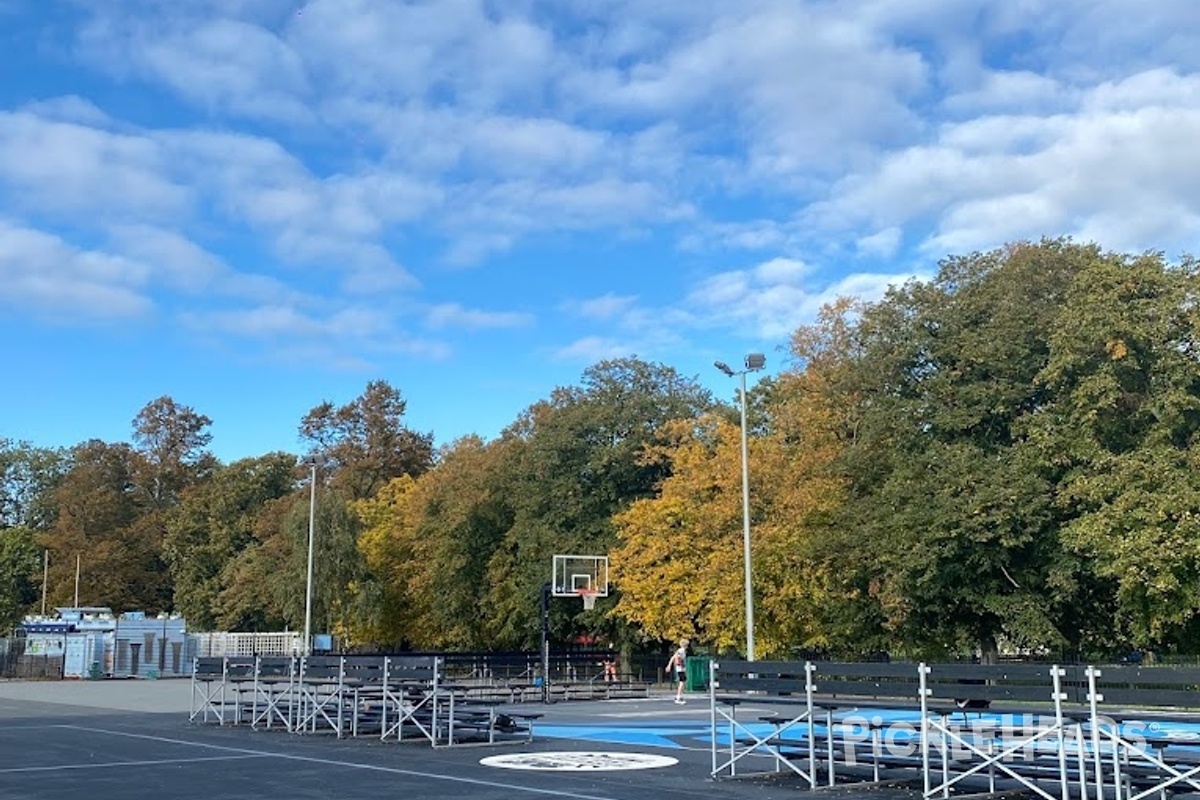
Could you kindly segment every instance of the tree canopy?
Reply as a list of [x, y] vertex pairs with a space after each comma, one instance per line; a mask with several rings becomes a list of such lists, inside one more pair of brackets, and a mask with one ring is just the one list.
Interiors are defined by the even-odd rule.
[[[786, 367], [748, 388], [748, 448], [756, 639], [763, 657], [802, 652], [994, 657], [1001, 652], [1103, 656], [1135, 649], [1200, 652], [1200, 486], [1196, 441], [1200, 423], [1197, 262], [1154, 253], [1122, 254], [1067, 240], [1045, 240], [944, 259], [932, 278], [894, 286], [881, 299], [838, 298], [781, 344]], [[407, 403], [398, 388], [377, 379], [349, 404], [319, 403], [299, 423], [307, 454], [325, 457], [315, 477], [296, 454], [273, 453], [224, 465], [207, 452], [209, 417], [161, 396], [135, 415], [130, 443], [86, 442], [62, 451], [0, 439], [0, 624], [36, 607], [43, 550], [49, 553], [48, 595], [53, 606], [72, 600], [75, 558], [82, 558], [80, 601], [153, 611], [181, 610], [197, 628], [272, 629], [302, 625], [310, 499], [316, 497], [314, 625], [354, 647], [529, 648], [539, 642], [539, 599], [554, 553], [609, 555], [613, 590], [591, 610], [555, 602], [550, 619], [554, 641], [604, 640], [627, 650], [685, 636], [715, 651], [736, 652], [745, 642], [739, 398], [724, 404], [669, 366], [631, 357], [600, 362], [528, 407], [493, 441], [470, 435], [434, 451], [433, 436], [406, 427]]]

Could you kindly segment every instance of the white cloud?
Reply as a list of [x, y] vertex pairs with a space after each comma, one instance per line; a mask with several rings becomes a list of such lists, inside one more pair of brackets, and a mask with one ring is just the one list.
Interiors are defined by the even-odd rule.
[[311, 112], [304, 100], [309, 90], [303, 62], [291, 48], [263, 26], [221, 15], [236, 10], [228, 7], [207, 9], [181, 4], [179, 8], [123, 9], [116, 2], [106, 11], [98, 11], [80, 33], [80, 52], [95, 64], [121, 75], [128, 74], [156, 79], [189, 100], [210, 111], [294, 122], [311, 120]]
[[192, 292], [200, 291], [210, 287], [226, 274], [226, 269], [219, 259], [196, 244], [174, 231], [142, 225], [118, 226], [112, 230], [112, 239], [119, 250], [145, 263], [153, 265], [155, 276], [167, 284]]
[[115, 121], [93, 103], [85, 98], [75, 95], [66, 95], [28, 103], [19, 109], [42, 119], [68, 123], [77, 123], [81, 125], [95, 127], [111, 127]]
[[143, 314], [155, 289], [218, 299], [219, 316], [194, 312], [211, 330], [268, 341], [299, 337], [434, 353], [445, 345], [404, 338], [395, 319], [444, 329], [528, 325], [524, 315], [476, 310], [479, 303], [454, 297], [430, 311], [419, 295], [444, 263], [478, 265], [529, 242], [568, 242], [577, 234], [676, 242], [681, 270], [703, 270], [714, 253], [749, 250], [751, 267], [712, 275], [675, 300], [624, 287], [564, 309], [604, 330], [564, 348], [563, 353], [623, 354], [622, 337], [640, 350], [709, 326], [775, 336], [806, 320], [833, 292], [876, 292], [905, 273], [904, 260], [1066, 232], [1119, 249], [1195, 250], [1200, 191], [1200, 40], [1192, 1], [871, 0], [852, 3], [696, 0], [484, 3], [474, 0], [386, 3], [363, 0], [197, 0], [189, 3], [113, 0], [76, 5], [86, 17], [71, 50], [135, 99], [148, 83], [182, 101], [182, 108], [152, 111], [122, 100], [99, 107], [86, 96], [40, 98], [0, 115], [0, 208], [26, 237], [9, 245], [60, 254], [94, 291], [114, 291], [110, 308]]
[[1200, 75], [1185, 76], [1157, 71], [1097, 87], [1081, 96], [1078, 111], [1045, 116], [989, 117], [944, 125], [935, 144], [911, 148], [886, 156], [876, 170], [851, 176], [836, 186], [830, 201], [810, 208], [807, 220], [828, 230], [864, 224], [882, 229], [932, 224], [933, 230], [922, 245], [932, 255], [996, 246], [1009, 239], [1071, 234], [1085, 238], [1094, 235], [1108, 248], [1140, 250], [1150, 246], [1184, 250], [1195, 238], [1196, 197], [1200, 197], [1200, 152], [1190, 145], [1200, 137]]
[[429, 310], [426, 317], [427, 325], [433, 329], [452, 328], [473, 330], [521, 327], [531, 325], [534, 319], [530, 314], [518, 312], [491, 312], [474, 309], [467, 309], [456, 303], [448, 303], [435, 306]]
[[958, 118], [967, 118], [971, 115], [985, 113], [1011, 113], [1018, 114], [1042, 111], [1048, 112], [1061, 107], [1071, 100], [1072, 91], [1053, 78], [1024, 70], [1008, 72], [1004, 71], [987, 70], [972, 88], [948, 95], [942, 103], [943, 108]]
[[804, 277], [811, 273], [811, 268], [802, 262], [796, 260], [784, 258], [776, 258], [756, 266], [753, 271], [755, 280], [763, 285], [782, 284], [796, 284]]
[[890, 258], [895, 255], [900, 246], [903, 234], [900, 228], [893, 226], [859, 238], [855, 243], [856, 247], [860, 253], [870, 256], [876, 256], [884, 258]]
[[191, 223], [201, 207], [217, 211], [230, 226], [245, 225], [269, 237], [279, 258], [288, 262], [314, 265], [345, 273], [348, 290], [410, 289], [416, 285], [410, 273], [377, 241], [394, 221], [415, 219], [440, 200], [440, 190], [404, 176], [372, 171], [321, 178], [274, 141], [250, 135], [173, 130], [119, 131], [45, 119], [28, 112], [0, 113], [0, 188], [11, 187], [18, 208], [84, 225], [127, 226], [153, 222], [161, 226]]
[[116, 225], [108, 230], [112, 248], [124, 256], [148, 265], [156, 281], [167, 287], [194, 294], [212, 293], [217, 295], [261, 300], [270, 299], [277, 301], [299, 298], [299, 294], [278, 279], [265, 275], [234, 271], [221, 259], [178, 231], [144, 225]]
[[[568, 74], [564, 81], [582, 102], [614, 112], [688, 119], [694, 130], [726, 146], [731, 135], [745, 145], [749, 174], [756, 179], [788, 184], [796, 174], [833, 172], [866, 156], [869, 146], [919, 131], [919, 118], [907, 107], [907, 100], [923, 91], [928, 81], [927, 67], [917, 53], [892, 43], [869, 27], [817, 5], [762, 3], [709, 5], [673, 34], [665, 50], [646, 48], [626, 71], [607, 67]], [[646, 12], [633, 12], [635, 26]], [[610, 18], [607, 23], [621, 29], [622, 23]]]
[[377, 310], [360, 306], [312, 311], [290, 304], [263, 304], [241, 308], [211, 311], [192, 311], [183, 315], [182, 322], [193, 330], [211, 336], [232, 337], [245, 343], [237, 349], [242, 352], [244, 346], [256, 346], [288, 361], [302, 357], [325, 365], [347, 368], [368, 368], [375, 356], [399, 353], [438, 359], [445, 359], [451, 351], [447, 343], [409, 336], [397, 330], [392, 317]]
[[904, 272], [895, 274], [853, 273], [833, 281], [819, 277], [804, 263], [783, 259], [775, 259], [745, 270], [733, 270], [712, 275], [699, 282], [687, 295], [684, 308], [695, 319], [735, 328], [745, 335], [768, 339], [784, 339], [799, 326], [813, 319], [821, 306], [845, 295], [855, 295], [867, 300], [878, 299], [887, 286], [908, 279], [912, 274]]
[[628, 356], [637, 350], [627, 343], [611, 338], [600, 336], [588, 336], [577, 339], [566, 345], [555, 350], [551, 355], [555, 360], [566, 361], [574, 361], [591, 364], [602, 360], [619, 358]]
[[616, 318], [632, 310], [637, 302], [637, 297], [630, 295], [618, 295], [611, 292], [604, 295], [570, 304], [567, 310], [585, 318], [603, 321]]
[[81, 215], [84, 219], [135, 217], [158, 221], [187, 214], [193, 205], [194, 192], [171, 177], [171, 160], [162, 143], [140, 135], [114, 132], [81, 124], [50, 120], [25, 112], [0, 112], [0, 187], [7, 185], [11, 191], [11, 202], [19, 209], [36, 211], [71, 220]]
[[57, 236], [0, 220], [0, 303], [9, 307], [66, 322], [113, 321], [145, 316], [153, 310], [153, 304], [145, 291], [149, 270], [145, 265], [108, 253], [78, 249]]

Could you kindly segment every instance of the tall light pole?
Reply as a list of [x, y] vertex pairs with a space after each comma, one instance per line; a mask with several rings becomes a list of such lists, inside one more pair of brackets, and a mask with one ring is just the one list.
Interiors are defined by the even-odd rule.
[[739, 371], [735, 371], [722, 361], [716, 361], [715, 366], [729, 377], [740, 376], [741, 448], [744, 578], [746, 638], [746, 648], [747, 660], [755, 661], [754, 617], [752, 585], [752, 568], [751, 555], [747, 416], [746, 385], [746, 373], [761, 370], [765, 365], [765, 356], [760, 353], [750, 353], [745, 358], [745, 368]]
[[304, 637], [304, 655], [310, 655], [312, 650], [311, 627], [311, 621], [313, 585], [314, 539], [316, 503], [316, 484], [317, 468], [324, 464], [324, 459], [318, 455], [310, 455], [301, 462], [311, 467], [310, 490], [310, 506], [307, 547], [307, 568], [305, 614]]

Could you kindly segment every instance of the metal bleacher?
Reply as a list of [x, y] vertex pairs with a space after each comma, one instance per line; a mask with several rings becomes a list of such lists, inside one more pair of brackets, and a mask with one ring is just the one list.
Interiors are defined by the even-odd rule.
[[385, 740], [422, 741], [436, 747], [475, 743], [486, 744], [532, 740], [535, 721], [542, 715], [511, 708], [502, 711], [498, 704], [470, 697], [469, 688], [445, 680], [441, 656], [358, 656], [324, 655], [286, 657], [266, 656], [205, 656], [194, 661], [190, 721], [223, 725], [247, 725], [257, 730], [279, 730], [301, 735], [372, 736]]
[[921, 789], [924, 798], [1015, 793], [1053, 800], [1139, 800], [1200, 792], [1200, 669], [1190, 668], [1032, 664], [851, 664], [813, 661], [714, 661], [710, 666], [712, 778], [725, 778], [777, 772], [791, 773], [811, 790], [825, 785], [899, 783]]

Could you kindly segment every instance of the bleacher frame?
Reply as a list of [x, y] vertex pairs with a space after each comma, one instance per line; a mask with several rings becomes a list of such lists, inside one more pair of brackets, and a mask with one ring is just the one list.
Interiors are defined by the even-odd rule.
[[[907, 783], [920, 788], [924, 798], [1019, 793], [1050, 800], [1138, 800], [1200, 790], [1200, 669], [1152, 667], [1089, 667], [1046, 664], [841, 664], [830, 662], [752, 662], [724, 660], [710, 663], [712, 778], [746, 777], [771, 772], [791, 772], [810, 788], [849, 780]], [[1194, 725], [1194, 730], [1169, 739], [1139, 736], [1152, 722]], [[902, 753], [884, 752], [883, 743], [903, 724], [911, 747]], [[769, 706], [775, 713], [759, 717], [759, 727], [738, 715], [750, 703]], [[768, 761], [763, 769], [746, 768], [754, 755]], [[882, 719], [885, 710], [896, 712], [891, 723]]]
[[197, 657], [194, 663], [189, 721], [225, 725], [248, 724], [256, 730], [282, 730], [301, 735], [332, 734], [336, 737], [371, 735], [384, 740], [421, 741], [438, 748], [463, 744], [496, 744], [533, 741], [535, 721], [543, 715], [512, 709], [500, 711], [496, 702], [471, 697], [470, 688], [445, 681], [440, 656], [337, 656], [319, 655], [299, 657], [263, 656]]

